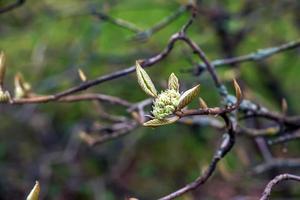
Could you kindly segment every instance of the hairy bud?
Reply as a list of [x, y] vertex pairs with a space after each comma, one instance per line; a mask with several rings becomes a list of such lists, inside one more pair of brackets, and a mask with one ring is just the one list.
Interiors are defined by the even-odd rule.
[[180, 96], [179, 92], [173, 89], [168, 89], [160, 93], [154, 101], [153, 109], [152, 113], [156, 119], [162, 119], [174, 113], [178, 105]]

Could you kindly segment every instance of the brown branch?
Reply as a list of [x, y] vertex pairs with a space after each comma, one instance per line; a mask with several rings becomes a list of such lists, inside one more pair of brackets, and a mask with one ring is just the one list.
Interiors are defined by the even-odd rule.
[[290, 126], [292, 128], [298, 128], [300, 125], [300, 116], [285, 116], [278, 113], [273, 112], [269, 111], [267, 112], [259, 112], [247, 115], [247, 116], [244, 117], [247, 118], [260, 117], [265, 118], [274, 121], [285, 124], [286, 126]]
[[[62, 92], [58, 93], [54, 95], [53, 96], [54, 99], [58, 99], [71, 94], [85, 90], [89, 88], [107, 81], [110, 81], [124, 76], [134, 72], [135, 70], [135, 66], [132, 66], [103, 76], [101, 76], [93, 80], [87, 81], [79, 85], [66, 90]], [[146, 60], [142, 63], [141, 64], [142, 67], [148, 67], [152, 66], [162, 60], [170, 53], [174, 46], [175, 42], [179, 39], [178, 37], [178, 33], [177, 33], [173, 35], [172, 35], [166, 48], [160, 53]]]
[[92, 146], [98, 145], [114, 139], [119, 138], [128, 134], [138, 127], [138, 123], [136, 121], [132, 121], [131, 119], [131, 121], [119, 123], [112, 126], [111, 129], [112, 133], [108, 133], [101, 135], [96, 135], [94, 136], [85, 132], [82, 131], [79, 135], [82, 140]]
[[213, 80], [216, 87], [218, 88], [221, 95], [221, 96], [226, 97], [227, 97], [228, 93], [225, 86], [222, 84], [216, 73], [214, 65], [210, 62], [201, 48], [194, 42], [184, 34], [181, 34], [180, 36], [180, 40], [184, 41], [194, 52], [194, 53], [198, 55], [198, 56], [204, 63], [206, 68], [210, 74]]
[[[160, 53], [152, 57], [145, 60], [141, 65], [143, 67], [148, 67], [152, 66], [165, 58], [172, 50], [176, 41], [181, 40], [186, 42], [205, 63], [207, 67], [211, 74], [216, 86], [220, 89], [220, 93], [223, 95], [227, 95], [227, 91], [225, 87], [221, 83], [215, 72], [214, 66], [210, 64], [204, 53], [200, 48], [200, 47], [187, 37], [185, 36], [185, 32], [192, 23], [195, 17], [195, 13], [191, 18], [183, 27], [181, 31], [172, 35], [170, 39], [166, 48]], [[135, 66], [131, 66], [131, 67], [108, 74], [97, 78], [93, 80], [86, 81], [77, 86], [73, 87], [61, 92], [52, 95], [37, 97], [27, 102], [33, 102], [31, 103], [40, 102], [45, 102], [54, 101], [60, 99], [64, 97], [87, 89], [91, 87], [107, 81], [113, 80], [120, 77], [127, 75], [135, 71]]]
[[197, 115], [220, 115], [231, 112], [232, 111], [236, 109], [236, 107], [225, 108], [215, 107], [215, 108], [197, 109], [185, 110], [181, 111], [177, 111], [176, 114], [177, 116], [182, 117]]
[[6, 12], [10, 11], [20, 6], [25, 3], [26, 0], [16, 0], [15, 2], [11, 4], [6, 6], [7, 7], [0, 8], [0, 14], [2, 14]]
[[293, 140], [300, 139], [300, 131], [297, 131], [297, 132], [289, 134], [287, 134], [279, 136], [278, 137], [268, 141], [268, 144], [271, 145], [276, 144], [283, 143]]
[[[256, 52], [236, 57], [230, 58], [214, 60], [210, 63], [216, 67], [220, 66], [237, 64], [239, 63], [255, 61], [262, 60], [282, 52], [298, 48], [300, 47], [300, 39], [293, 41], [278, 46], [257, 50]], [[197, 75], [199, 75], [202, 71], [206, 69], [205, 64], [203, 63], [199, 63], [196, 68], [183, 70], [181, 71], [186, 72], [193, 72]]]
[[141, 29], [134, 24], [130, 22], [126, 21], [122, 19], [114, 18], [104, 13], [96, 11], [92, 11], [91, 14], [102, 20], [104, 20], [113, 24], [121, 27], [130, 31], [135, 32], [133, 33], [138, 33], [142, 31], [142, 29]]
[[263, 136], [273, 136], [279, 133], [280, 131], [280, 127], [276, 126], [272, 126], [267, 128], [258, 129], [245, 127], [239, 126], [238, 127], [238, 132], [244, 134], [248, 136], [254, 137]]
[[17, 99], [12, 99], [11, 104], [19, 104], [46, 103], [51, 101], [64, 102], [68, 102], [87, 101], [96, 100], [106, 102], [108, 102], [112, 104], [117, 104], [122, 106], [129, 107], [133, 105], [129, 102], [123, 99], [116, 97], [102, 94], [98, 94], [90, 93], [89, 94], [71, 95], [59, 99], [55, 99], [54, 96], [32, 96], [27, 98]]
[[252, 169], [252, 174], [260, 174], [272, 169], [285, 168], [296, 168], [300, 167], [300, 159], [285, 159], [277, 158], [273, 158], [261, 164], [256, 166]]
[[287, 180], [291, 180], [298, 181], [300, 182], [300, 176], [289, 174], [281, 174], [277, 176], [268, 183], [264, 190], [262, 197], [261, 196], [260, 200], [265, 200], [269, 199], [269, 197], [271, 193], [272, 188], [277, 184], [283, 181]]
[[147, 29], [139, 32], [131, 38], [134, 40], [139, 40], [141, 41], [146, 40], [152, 35], [165, 27], [171, 23], [176, 19], [178, 18], [186, 11], [192, 6], [188, 4], [189, 5], [184, 5], [180, 6], [177, 10], [170, 15], [166, 17], [160, 21], [152, 27]]
[[196, 189], [201, 185], [205, 183], [213, 173], [215, 170], [218, 163], [232, 148], [235, 142], [235, 131], [233, 125], [233, 124], [228, 117], [224, 114], [222, 116], [226, 124], [226, 126], [228, 130], [228, 134], [224, 134], [224, 137], [222, 142], [220, 146], [215, 153], [211, 162], [209, 166], [204, 173], [200, 176], [193, 182], [188, 184], [182, 188], [170, 194], [159, 199], [160, 200], [170, 200], [178, 197], [183, 195], [188, 192]]

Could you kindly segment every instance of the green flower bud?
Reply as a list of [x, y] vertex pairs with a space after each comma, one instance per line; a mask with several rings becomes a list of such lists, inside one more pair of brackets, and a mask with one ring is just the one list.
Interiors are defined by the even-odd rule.
[[179, 92], [173, 89], [168, 89], [160, 93], [154, 101], [153, 109], [152, 113], [156, 119], [163, 119], [168, 116], [174, 113], [178, 105], [180, 96]]

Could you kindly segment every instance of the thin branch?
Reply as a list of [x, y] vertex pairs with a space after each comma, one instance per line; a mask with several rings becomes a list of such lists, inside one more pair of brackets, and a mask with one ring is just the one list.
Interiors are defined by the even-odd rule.
[[132, 39], [137, 40], [145, 40], [149, 38], [152, 35], [165, 27], [174, 21], [178, 18], [186, 11], [187, 11], [190, 6], [191, 5], [185, 5], [181, 6], [174, 12], [170, 15], [166, 17], [152, 27], [146, 30], [138, 32]]
[[[185, 36], [184, 32], [180, 31], [180, 32], [173, 34], [170, 39], [166, 48], [160, 53], [152, 57], [145, 60], [141, 63], [142, 67], [150, 67], [164, 59], [172, 50], [176, 41], [180, 40], [185, 41], [206, 64], [216, 85], [220, 90], [221, 95], [227, 95], [227, 91], [225, 87], [221, 83], [215, 72], [214, 66], [210, 64], [204, 53], [200, 48], [200, 47], [187, 37]], [[82, 91], [99, 84], [108, 81], [127, 75], [135, 71], [135, 66], [132, 66], [125, 69], [117, 71], [107, 75], [101, 76], [93, 80], [89, 80], [84, 82], [79, 85], [53, 95], [45, 96], [39, 98], [38, 101], [43, 101], [45, 102], [57, 100], [74, 93]], [[192, 20], [190, 20], [182, 27], [187, 27], [184, 30], [191, 25], [192, 21], [195, 16], [192, 16]]]
[[2, 14], [6, 12], [10, 11], [20, 6], [25, 3], [26, 0], [16, 0], [15, 2], [11, 4], [6, 6], [7, 7], [0, 8], [0, 14]]
[[64, 103], [68, 102], [87, 101], [96, 100], [106, 102], [108, 102], [112, 104], [116, 104], [128, 107], [132, 106], [133, 105], [129, 102], [123, 99], [116, 97], [102, 94], [98, 94], [90, 93], [89, 94], [71, 95], [58, 99], [53, 98], [53, 96], [35, 96], [19, 99], [14, 99], [9, 103], [14, 104], [21, 104], [46, 103], [51, 101], [64, 102]]
[[277, 176], [268, 183], [264, 190], [262, 197], [261, 196], [260, 200], [268, 200], [271, 193], [272, 188], [277, 184], [283, 181], [287, 180], [291, 180], [298, 181], [300, 182], [300, 176], [289, 174], [281, 174]]
[[[279, 46], [272, 47], [258, 50], [256, 52], [247, 54], [242, 56], [230, 58], [222, 59], [218, 59], [211, 62], [211, 64], [215, 66], [215, 67], [220, 66], [229, 65], [246, 62], [262, 60], [282, 52], [298, 48], [300, 45], [300, 39], [293, 41], [283, 44]], [[197, 75], [198, 75], [203, 71], [206, 69], [205, 64], [203, 63], [199, 63], [196, 68], [183, 70], [181, 71], [186, 72], [193, 72]]]
[[126, 21], [122, 19], [110, 17], [110, 16], [101, 12], [96, 11], [92, 11], [91, 14], [102, 20], [104, 20], [111, 23], [128, 30], [134, 32], [134, 33], [138, 33], [142, 31], [142, 29], [138, 27], [134, 24], [130, 22]]
[[136, 121], [132, 121], [132, 120], [128, 122], [119, 123], [121, 124], [117, 127], [115, 129], [113, 124], [112, 129], [112, 133], [108, 133], [101, 135], [96, 135], [94, 136], [85, 132], [81, 131], [79, 135], [82, 140], [92, 146], [98, 145], [121, 137], [127, 135], [127, 134], [132, 133], [132, 131], [138, 127], [138, 123]]
[[252, 174], [260, 174], [272, 169], [287, 168], [296, 168], [300, 167], [300, 159], [286, 159], [274, 158], [266, 162], [256, 166], [252, 169]]
[[259, 129], [250, 128], [246, 127], [238, 126], [238, 132], [244, 134], [245, 134], [252, 137], [265, 136], [273, 136], [279, 133], [280, 129], [280, 127], [276, 126], [272, 126], [267, 128]]
[[226, 126], [228, 130], [228, 134], [224, 134], [223, 140], [220, 146], [217, 150], [209, 166], [204, 173], [200, 176], [193, 182], [178, 190], [170, 194], [159, 199], [160, 200], [170, 200], [178, 197], [183, 195], [188, 192], [196, 189], [201, 185], [205, 183], [213, 173], [215, 170], [218, 163], [232, 148], [235, 142], [235, 131], [232, 123], [229, 118], [225, 115], [222, 115], [223, 118], [226, 124]]
[[[72, 94], [78, 92], [85, 90], [89, 88], [107, 81], [113, 80], [124, 76], [134, 72], [135, 70], [135, 66], [130, 66], [130, 67], [102, 76], [99, 77], [93, 80], [89, 80], [84, 82], [79, 85], [53, 95], [45, 96], [41, 100], [46, 102], [57, 100], [61, 98]], [[154, 56], [145, 60], [144, 61], [141, 65], [143, 67], [150, 67], [164, 59], [172, 50], [176, 41], [180, 40], [182, 36], [182, 32], [178, 32], [180, 33], [176, 33], [171, 36], [166, 48], [161, 52]], [[191, 23], [189, 19], [187, 25]]]
[[225, 86], [222, 84], [216, 73], [214, 65], [210, 62], [201, 48], [194, 42], [189, 38], [183, 34], [182, 33], [180, 39], [184, 41], [187, 45], [189, 45], [192, 50], [193, 50], [195, 54], [197, 54], [200, 59], [205, 63], [205, 66], [212, 78], [216, 87], [218, 88], [221, 95], [221, 96], [226, 97], [227, 97], [228, 93]]
[[278, 143], [283, 143], [293, 140], [300, 139], [300, 131], [298, 131], [295, 133], [282, 135], [277, 137], [278, 138], [272, 139], [271, 138], [268, 142], [269, 145], [280, 144]]

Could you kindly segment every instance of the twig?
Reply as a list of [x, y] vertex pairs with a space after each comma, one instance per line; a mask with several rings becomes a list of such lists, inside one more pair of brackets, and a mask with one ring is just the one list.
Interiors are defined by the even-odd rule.
[[123, 99], [117, 97], [101, 94], [95, 94], [91, 93], [90, 94], [70, 95], [59, 99], [55, 99], [53, 96], [34, 96], [26, 98], [18, 99], [14, 99], [9, 103], [14, 104], [27, 104], [46, 103], [51, 101], [64, 102], [68, 102], [87, 101], [96, 100], [101, 101], [108, 102], [112, 104], [118, 104], [126, 107], [130, 107], [132, 104], [129, 102]]
[[[229, 65], [246, 62], [252, 61], [256, 61], [268, 58], [269, 57], [282, 52], [285, 51], [295, 49], [299, 47], [300, 45], [300, 39], [294, 41], [292, 41], [282, 45], [263, 49], [257, 50], [256, 52], [237, 57], [222, 59], [218, 59], [211, 62], [211, 64], [215, 66], [215, 67], [220, 66]], [[196, 68], [192, 69], [181, 70], [184, 72], [193, 72], [197, 75], [207, 68], [206, 67], [204, 63], [199, 63]]]
[[20, 6], [25, 3], [26, 0], [16, 0], [15, 2], [5, 7], [1, 8], [0, 9], [0, 14], [2, 14], [6, 12], [10, 11]]
[[261, 196], [260, 200], [265, 200], [269, 199], [269, 197], [271, 193], [272, 188], [277, 184], [280, 182], [287, 180], [289, 180], [300, 181], [300, 176], [295, 175], [291, 174], [281, 174], [277, 176], [268, 183], [264, 190], [262, 197]]
[[111, 17], [108, 15], [101, 12], [96, 11], [92, 11], [91, 14], [102, 20], [104, 20], [111, 23], [116, 25], [133, 32], [136, 33], [138, 33], [142, 31], [142, 29], [141, 29], [134, 24], [130, 22], [126, 21], [125, 20]]
[[252, 171], [253, 174], [260, 174], [272, 169], [277, 168], [296, 168], [300, 167], [300, 159], [286, 159], [274, 158], [253, 168]]
[[135, 129], [138, 127], [138, 123], [136, 121], [132, 121], [121, 123], [122, 127], [118, 127], [117, 130], [111, 130], [114, 132], [110, 133], [107, 133], [103, 135], [99, 136], [100, 135], [94, 136], [92, 136], [92, 135], [85, 132], [81, 132], [79, 136], [80, 136], [80, 138], [91, 146], [93, 146], [115, 139], [126, 135], [130, 133]]
[[205, 64], [206, 69], [207, 69], [211, 76], [213, 80], [215, 85], [218, 89], [222, 97], [227, 97], [228, 93], [226, 88], [221, 82], [216, 73], [214, 65], [209, 61], [205, 54], [199, 46], [184, 34], [182, 34], [180, 38], [182, 40], [188, 45], [191, 47], [191, 48]]
[[278, 138], [272, 139], [271, 138], [268, 142], [269, 145], [277, 144], [286, 142], [297, 139], [300, 139], [300, 131], [298, 131], [295, 133], [282, 135], [277, 137]]
[[217, 150], [209, 166], [204, 173], [200, 176], [193, 182], [178, 190], [170, 194], [159, 199], [160, 200], [170, 200], [183, 195], [184, 194], [199, 187], [200, 185], [204, 184], [213, 173], [215, 170], [218, 163], [232, 148], [235, 142], [235, 131], [232, 123], [229, 118], [225, 115], [222, 115], [223, 118], [226, 124], [226, 126], [228, 130], [228, 134], [224, 134], [224, 137], [220, 147]]
[[263, 136], [273, 136], [279, 133], [280, 129], [281, 128], [277, 126], [267, 127], [269, 128], [258, 129], [250, 128], [246, 127], [238, 126], [238, 132], [241, 133], [245, 134], [252, 137]]
[[[160, 53], [152, 57], [145, 60], [141, 63], [142, 67], [148, 67], [152, 66], [165, 58], [172, 50], [176, 41], [181, 40], [186, 42], [197, 54], [206, 64], [216, 85], [220, 90], [221, 94], [227, 95], [227, 91], [225, 87], [221, 83], [216, 74], [214, 67], [210, 63], [203, 52], [198, 45], [197, 45], [191, 40], [185, 36], [184, 32], [180, 31], [180, 32], [173, 34], [170, 39], [166, 48]], [[70, 88], [66, 90], [53, 95], [44, 96], [36, 101], [45, 101], [43, 102], [54, 101], [60, 99], [71, 94], [85, 90], [91, 87], [107, 81], [113, 80], [120, 77], [127, 75], [135, 71], [135, 66], [132, 66], [125, 69], [117, 71], [107, 75], [101, 76], [93, 80], [86, 81], [77, 86]], [[183, 26], [185, 31], [191, 24], [195, 16], [192, 16], [192, 20], [189, 20], [187, 24]]]
[[174, 12], [170, 15], [166, 17], [152, 27], [146, 30], [138, 32], [134, 37], [133, 35], [133, 39], [139, 40], [143, 40], [147, 39], [156, 32], [157, 32], [165, 27], [171, 23], [176, 19], [182, 15], [190, 6], [191, 5], [185, 5], [181, 6]]

